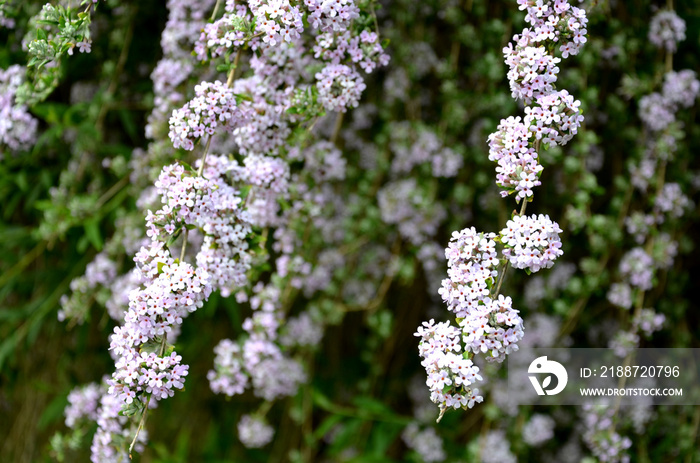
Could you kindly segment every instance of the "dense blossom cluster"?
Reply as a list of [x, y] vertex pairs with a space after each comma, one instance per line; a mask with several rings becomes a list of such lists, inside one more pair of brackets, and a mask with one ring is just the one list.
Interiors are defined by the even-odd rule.
[[148, 438], [148, 433], [144, 431], [135, 435], [136, 423], [130, 422], [129, 417], [121, 415], [122, 403], [120, 399], [110, 394], [104, 394], [101, 398], [96, 420], [98, 427], [90, 447], [92, 463], [117, 462], [127, 462], [128, 454], [124, 446], [124, 442], [129, 442], [132, 438], [136, 439], [134, 449], [142, 453]]
[[15, 152], [29, 148], [35, 140], [38, 122], [29, 112], [27, 106], [15, 102], [15, 96], [19, 87], [24, 81], [25, 68], [18, 65], [13, 65], [4, 70], [0, 69], [0, 161], [3, 157], [6, 148], [11, 152]]
[[584, 440], [593, 453], [600, 461], [613, 462], [629, 462], [630, 458], [625, 452], [633, 443], [628, 437], [623, 437], [613, 429], [613, 420], [614, 408], [606, 405], [592, 405], [588, 404], [583, 407], [583, 417], [584, 425], [586, 430], [583, 435]]
[[443, 445], [443, 441], [438, 435], [434, 428], [426, 428], [421, 431], [416, 423], [412, 423], [406, 427], [402, 433], [402, 438], [408, 447], [414, 450], [425, 463], [441, 462], [446, 459], [446, 454]]
[[664, 84], [661, 93], [655, 92], [641, 98], [639, 102], [639, 116], [647, 127], [654, 132], [664, 131], [675, 122], [675, 115], [679, 108], [692, 106], [700, 91], [700, 83], [697, 79], [694, 70], [684, 70], [677, 72], [671, 71], [664, 76]]
[[681, 18], [673, 11], [665, 10], [661, 10], [651, 20], [648, 37], [650, 42], [658, 48], [662, 48], [669, 52], [675, 52], [678, 44], [685, 39], [686, 26], [685, 21]]
[[522, 435], [524, 442], [531, 446], [539, 446], [554, 437], [555, 424], [554, 419], [547, 415], [541, 414], [535, 414], [530, 419], [523, 427]]
[[194, 147], [194, 142], [206, 135], [212, 136], [220, 124], [225, 129], [231, 131], [235, 127], [242, 124], [247, 117], [246, 111], [238, 105], [232, 89], [219, 81], [213, 83], [203, 82], [195, 87], [195, 97], [178, 110], [174, 110], [169, 122], [170, 126], [169, 136], [175, 148], [181, 147], [191, 151]]
[[[68, 396], [68, 405], [65, 410], [66, 425], [77, 430], [82, 422], [97, 422], [99, 427], [93, 438], [91, 449], [91, 462], [96, 463], [101, 463], [109, 461], [123, 462], [128, 460], [128, 456], [120, 444], [123, 440], [128, 439], [133, 435], [135, 425], [129, 423], [129, 417], [119, 415], [121, 408], [121, 401], [117, 398], [106, 393], [106, 384], [99, 385], [95, 383], [90, 384], [74, 389]], [[142, 451], [147, 440], [147, 433], [143, 432], [137, 440], [135, 447], [138, 452]]]
[[159, 341], [169, 333], [172, 325], [181, 324], [182, 319], [202, 305], [203, 301], [211, 292], [208, 275], [200, 270], [196, 271], [187, 263], [176, 264], [173, 259], [165, 257], [165, 253], [161, 251], [154, 256], [153, 267], [147, 260], [141, 271], [152, 272], [156, 271], [157, 275], [146, 288], [133, 292], [130, 297], [130, 308], [125, 317], [125, 326], [116, 328], [109, 347], [117, 357], [116, 366], [110, 393], [119, 397], [123, 403], [130, 404], [143, 393], [153, 394], [158, 399], [172, 397], [175, 388], [182, 389], [185, 377], [188, 373], [188, 367], [180, 363], [182, 358], [174, 352], [167, 356], [163, 349], [158, 349]]
[[85, 275], [73, 279], [70, 284], [71, 296], [63, 295], [60, 300], [61, 308], [58, 313], [58, 319], [62, 321], [69, 319], [82, 323], [86, 319], [87, 300], [92, 290], [99, 286], [106, 286], [110, 285], [117, 275], [117, 264], [107, 257], [105, 253], [98, 253], [95, 257], [92, 262], [87, 265]]
[[562, 231], [556, 222], [551, 221], [548, 215], [541, 215], [537, 216], [516, 216], [507, 222], [506, 227], [500, 233], [501, 241], [505, 246], [503, 254], [514, 268], [525, 269], [536, 272], [543, 268], [551, 268], [557, 258], [563, 254], [559, 235]]
[[425, 127], [420, 126], [416, 127], [407, 121], [393, 123], [390, 127], [391, 147], [393, 155], [391, 166], [392, 173], [399, 175], [409, 172], [415, 167], [425, 164], [430, 165], [433, 177], [455, 177], [463, 164], [463, 158], [457, 153], [442, 142], [434, 132]]
[[490, 290], [498, 275], [496, 268], [499, 262], [495, 248], [495, 234], [478, 233], [472, 228], [453, 233], [452, 240], [446, 250], [448, 265], [448, 278], [444, 280], [439, 292], [449, 309], [460, 319], [466, 351], [474, 353], [488, 353], [487, 360], [503, 361], [506, 354], [517, 349], [517, 342], [523, 337], [523, 324], [517, 310], [513, 310], [511, 298], [500, 295], [497, 299], [492, 299]]
[[472, 388], [471, 385], [482, 378], [479, 373], [479, 367], [473, 364], [471, 360], [462, 356], [461, 330], [452, 326], [447, 322], [436, 323], [432, 319], [428, 322], [423, 322], [423, 326], [419, 327], [415, 335], [421, 338], [419, 345], [419, 352], [422, 359], [421, 363], [426, 370], [428, 377], [426, 383], [430, 389], [432, 401], [440, 406], [443, 410], [448, 407], [458, 408], [463, 407], [473, 408], [474, 404], [484, 401], [477, 388]]
[[74, 427], [79, 420], [85, 418], [94, 421], [97, 419], [97, 411], [103, 390], [95, 383], [91, 383], [75, 389], [70, 392], [67, 399], [68, 405], [65, 410], [65, 422], [68, 427]]
[[442, 205], [433, 203], [419, 187], [415, 178], [409, 178], [388, 183], [380, 190], [377, 196], [382, 219], [385, 223], [398, 225], [399, 234], [411, 242], [417, 244], [424, 242], [426, 238], [434, 236], [437, 232], [439, 226], [445, 219], [447, 215], [446, 211]]
[[359, 99], [366, 86], [360, 74], [352, 68], [346, 65], [340, 64], [330, 64], [316, 74], [318, 93], [319, 91], [319, 100], [327, 110], [344, 112], [349, 108], [357, 107], [359, 103]]
[[354, 36], [347, 31], [339, 34], [328, 32], [319, 34], [316, 39], [316, 44], [313, 48], [315, 58], [321, 57], [326, 61], [332, 64], [337, 64], [348, 59], [354, 63], [359, 65], [365, 72], [370, 73], [378, 66], [383, 66], [387, 64], [389, 60], [389, 56], [385, 53], [379, 41], [378, 33], [365, 30], [358, 35]]
[[496, 269], [499, 263], [496, 252], [495, 233], [479, 233], [472, 227], [458, 232], [453, 232], [452, 238], [445, 252], [448, 265], [448, 278], [443, 280], [442, 287], [439, 292], [443, 299], [448, 305], [448, 309], [460, 318], [466, 317], [471, 309], [489, 296], [490, 289], [498, 275]]
[[479, 436], [479, 445], [482, 450], [481, 455], [481, 463], [516, 463], [517, 459], [510, 449], [510, 444], [503, 430], [493, 430]]
[[[279, 311], [280, 290], [275, 287], [258, 284], [254, 288], [254, 295], [249, 301], [254, 311], [253, 315], [244, 321], [243, 327], [247, 335], [235, 342], [228, 339], [222, 340], [215, 349], [216, 357], [214, 363], [215, 368], [207, 374], [213, 391], [231, 396], [243, 393], [246, 388], [252, 387], [256, 395], [269, 401], [294, 394], [299, 386], [306, 378], [305, 372], [299, 362], [285, 353], [277, 342], [280, 335], [280, 322], [283, 316]], [[320, 341], [320, 336], [311, 335], [307, 341], [311, 343]], [[238, 294], [239, 299], [242, 303], [248, 297], [243, 293]]]
[[256, 32], [261, 34], [263, 42], [273, 46], [282, 40], [289, 42], [293, 39], [299, 38], [303, 28], [302, 14], [297, 6], [292, 6], [288, 0], [253, 0], [248, 2], [248, 5], [255, 18]]
[[[241, 3], [227, 0], [224, 15], [216, 21], [205, 26], [195, 46], [197, 57], [203, 60], [227, 54], [246, 45], [268, 56], [264, 61], [254, 58], [250, 62], [256, 67], [255, 84], [263, 84], [274, 92], [275, 73], [270, 69], [269, 64], [285, 65], [278, 58], [285, 57], [295, 66], [286, 74], [294, 80], [298, 80], [300, 67], [310, 62], [301, 35], [304, 31], [304, 19], [314, 32], [315, 45], [308, 49], [323, 66], [315, 75], [318, 100], [326, 110], [343, 112], [357, 106], [365, 85], [363, 78], [358, 72], [358, 67], [368, 73], [380, 66], [386, 65], [389, 59], [380, 43], [378, 32], [368, 30], [351, 30], [349, 26], [359, 16], [359, 8], [353, 0], [323, 1], [308, 0], [297, 5], [285, 0], [264, 1], [258, 0]], [[278, 101], [273, 111], [278, 114], [281, 106], [288, 106], [298, 103], [293, 96], [303, 94], [304, 86], [296, 88], [302, 92], [287, 92], [276, 95], [286, 101]], [[288, 89], [293, 91], [295, 82], [287, 80]]]
[[484, 299], [482, 304], [477, 305], [460, 324], [464, 334], [464, 342], [467, 350], [474, 353], [487, 353], [486, 360], [502, 362], [506, 355], [518, 349], [517, 342], [523, 338], [523, 323], [518, 311], [513, 309], [511, 298], [499, 294], [498, 299]]
[[274, 429], [262, 418], [256, 416], [244, 415], [241, 418], [237, 426], [238, 434], [239, 438], [244, 445], [249, 448], [261, 448], [271, 442], [274, 435]]

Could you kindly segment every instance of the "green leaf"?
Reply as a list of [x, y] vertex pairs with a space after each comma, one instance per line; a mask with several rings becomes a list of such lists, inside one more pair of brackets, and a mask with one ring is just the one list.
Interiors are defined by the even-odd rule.
[[356, 406], [363, 411], [369, 412], [370, 414], [377, 415], [385, 417], [390, 417], [395, 415], [394, 411], [384, 403], [376, 399], [366, 396], [360, 396], [354, 398], [352, 402]]
[[88, 239], [92, 245], [96, 250], [101, 251], [103, 247], [104, 243], [98, 223], [94, 218], [89, 220], [85, 221], [84, 226], [85, 232]]

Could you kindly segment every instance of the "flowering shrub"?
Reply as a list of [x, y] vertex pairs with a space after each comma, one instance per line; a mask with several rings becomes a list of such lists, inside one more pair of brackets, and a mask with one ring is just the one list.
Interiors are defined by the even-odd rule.
[[518, 393], [507, 390], [503, 362], [520, 347], [609, 347], [627, 363], [636, 347], [695, 347], [700, 336], [692, 290], [696, 275], [697, 192], [700, 188], [698, 145], [697, 9], [689, 0], [666, 4], [560, 0], [472, 1], [344, 0], [230, 0], [135, 2], [61, 0], [52, 4], [0, 1], [0, 198], [2, 202], [0, 288], [0, 367], [4, 461], [405, 461], [662, 461], [671, 447], [680, 460], [698, 458], [698, 408], [544, 407], [518, 407]]

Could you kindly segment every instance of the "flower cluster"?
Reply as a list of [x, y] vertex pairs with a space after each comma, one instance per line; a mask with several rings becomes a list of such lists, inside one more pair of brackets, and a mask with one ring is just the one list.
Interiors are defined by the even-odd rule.
[[414, 244], [420, 244], [436, 234], [439, 226], [446, 219], [447, 213], [441, 204], [432, 202], [427, 196], [425, 191], [420, 190], [415, 178], [410, 178], [403, 180], [399, 180], [386, 184], [378, 193], [377, 197], [382, 220], [387, 224], [398, 224], [399, 234]]
[[[182, 323], [183, 318], [200, 307], [211, 292], [208, 274], [200, 269], [195, 270], [192, 266], [186, 263], [174, 263], [174, 259], [163, 259], [165, 253], [161, 252], [155, 258], [157, 275], [146, 288], [133, 292], [130, 296], [130, 303], [123, 327], [116, 327], [111, 340], [110, 350], [117, 356], [116, 367], [109, 393], [119, 397], [124, 404], [132, 404], [136, 398], [144, 393], [152, 394], [158, 399], [172, 397], [175, 389], [181, 389], [184, 384], [184, 378], [188, 373], [188, 366], [180, 363], [182, 358], [174, 352], [167, 355], [159, 342], [171, 331], [173, 325]], [[155, 270], [151, 265], [149, 271]]]
[[523, 323], [518, 311], [513, 309], [511, 298], [499, 294], [498, 299], [485, 298], [460, 323], [464, 336], [465, 349], [470, 352], [487, 354], [486, 360], [502, 362], [507, 354], [518, 350], [517, 342], [523, 338]]
[[390, 129], [390, 146], [393, 156], [391, 167], [392, 173], [401, 174], [411, 171], [414, 167], [424, 164], [430, 164], [433, 177], [455, 177], [463, 164], [463, 158], [450, 148], [445, 146], [434, 132], [423, 126], [415, 126], [407, 121], [392, 123]]
[[316, 43], [313, 48], [315, 58], [321, 58], [331, 64], [339, 64], [349, 58], [353, 63], [358, 64], [365, 72], [370, 73], [379, 66], [383, 66], [389, 63], [389, 57], [384, 51], [379, 41], [379, 37], [377, 33], [364, 30], [358, 35], [353, 35], [348, 31], [338, 34], [339, 33], [328, 32], [320, 34], [316, 37]]
[[641, 98], [639, 102], [639, 116], [647, 127], [654, 132], [662, 132], [675, 122], [675, 115], [679, 108], [692, 106], [700, 91], [700, 83], [696, 78], [695, 72], [691, 70], [684, 70], [679, 72], [671, 71], [664, 76], [664, 84], [661, 93], [654, 92]]
[[212, 23], [207, 23], [204, 27], [194, 49], [199, 60], [205, 60], [208, 58], [207, 51], [210, 52], [211, 57], [223, 56], [229, 49], [243, 46], [246, 42], [248, 35], [246, 19], [248, 15], [246, 9], [243, 5], [233, 5], [233, 2], [227, 1], [226, 12], [221, 18]]
[[66, 426], [73, 428], [79, 420], [86, 418], [93, 421], [97, 420], [97, 411], [101, 397], [103, 392], [97, 383], [91, 383], [75, 389], [70, 392], [67, 399], [69, 404], [64, 410]]
[[245, 107], [238, 105], [232, 90], [218, 80], [212, 83], [204, 81], [195, 87], [195, 97], [179, 109], [173, 111], [169, 123], [170, 127], [169, 136], [175, 148], [181, 147], [186, 150], [193, 150], [194, 142], [206, 134], [211, 136], [219, 125], [230, 131], [243, 122], [248, 116]]
[[505, 197], [512, 192], [517, 192], [517, 200], [532, 196], [532, 187], [540, 185], [539, 176], [543, 168], [538, 162], [537, 146], [554, 146], [567, 144], [577, 132], [583, 120], [579, 110], [580, 102], [576, 100], [565, 90], [539, 94], [535, 99], [536, 106], [529, 106], [525, 108], [526, 115], [522, 121], [520, 117], [510, 117], [501, 121], [496, 131], [489, 138], [489, 160], [498, 162], [497, 173], [497, 184], [506, 190], [501, 193]]
[[487, 300], [498, 273], [496, 269], [499, 263], [496, 250], [495, 233], [478, 233], [475, 228], [471, 227], [458, 232], [453, 232], [451, 241], [445, 251], [448, 265], [448, 278], [443, 280], [439, 293], [451, 312], [455, 313], [458, 318], [464, 318], [483, 301]]
[[[83, 423], [97, 422], [99, 427], [93, 438], [91, 449], [91, 459], [92, 463], [117, 462], [123, 462], [128, 460], [126, 449], [123, 444], [125, 440], [130, 439], [133, 435], [135, 424], [129, 424], [128, 416], [120, 416], [121, 402], [118, 398], [107, 394], [107, 388], [106, 384], [91, 383], [73, 390], [68, 394], [68, 405], [64, 411], [66, 418], [66, 424], [69, 428], [78, 429], [82, 427]], [[136, 440], [135, 449], [141, 453], [147, 440], [147, 432], [143, 432]]]
[[15, 96], [19, 87], [23, 82], [26, 69], [18, 65], [13, 65], [4, 70], [0, 69], [0, 161], [7, 147], [11, 153], [29, 148], [36, 138], [38, 122], [29, 112], [27, 106], [15, 102]]
[[248, 448], [261, 448], [271, 442], [274, 435], [274, 429], [262, 418], [256, 416], [244, 415], [241, 418], [237, 426], [239, 439]]
[[493, 430], [479, 436], [479, 447], [485, 450], [481, 454], [481, 463], [517, 463], [517, 457], [511, 452], [509, 441], [503, 430]]
[[[269, 401], [294, 394], [299, 385], [307, 378], [299, 362], [285, 353], [277, 342], [280, 334], [280, 324], [282, 317], [279, 306], [280, 289], [271, 285], [265, 286], [259, 283], [253, 288], [254, 294], [249, 300], [254, 313], [242, 323], [247, 335], [234, 342], [224, 338], [215, 349], [216, 356], [213, 369], [207, 374], [213, 391], [231, 396], [243, 393], [248, 386], [252, 387], [256, 396], [261, 397]], [[240, 303], [249, 298], [241, 291], [237, 296]]]
[[104, 394], [101, 398], [99, 407], [97, 411], [97, 421], [98, 428], [95, 434], [90, 448], [92, 463], [119, 462], [125, 462], [129, 460], [125, 442], [128, 443], [135, 435], [134, 451], [143, 452], [149, 435], [145, 429], [135, 436], [136, 424], [129, 421], [129, 417], [120, 415], [122, 404], [121, 399], [109, 394]]
[[491, 297], [491, 289], [498, 275], [496, 268], [499, 262], [495, 248], [494, 233], [478, 233], [473, 227], [453, 233], [452, 240], [445, 252], [448, 263], [448, 278], [443, 281], [439, 293], [449, 309], [461, 320], [459, 324], [462, 329], [466, 352], [488, 353], [487, 360], [500, 362], [505, 359], [505, 355], [517, 349], [517, 342], [523, 337], [523, 324], [517, 310], [513, 310], [511, 298], [500, 295], [496, 300]]
[[620, 265], [620, 271], [624, 278], [628, 280], [631, 285], [646, 291], [652, 287], [653, 269], [653, 258], [647, 254], [644, 249], [640, 247], [636, 247], [625, 254], [621, 260]]
[[529, 145], [529, 140], [533, 135], [519, 117], [510, 117], [501, 121], [496, 131], [489, 136], [489, 160], [497, 162], [496, 174], [496, 184], [505, 189], [500, 193], [504, 197], [513, 192], [517, 192], [516, 198], [521, 199], [531, 197], [533, 193], [532, 188], [541, 185], [539, 176], [544, 168], [539, 164], [537, 151]]
[[436, 432], [434, 428], [430, 427], [420, 430], [416, 423], [412, 423], [405, 428], [401, 435], [406, 445], [420, 455], [421, 460], [427, 463], [440, 462], [446, 460], [446, 454], [443, 445], [443, 441]]
[[524, 442], [531, 446], [539, 446], [554, 437], [555, 424], [554, 419], [547, 415], [541, 414], [535, 414], [530, 419], [523, 427], [522, 433]]
[[464, 407], [472, 408], [475, 404], [483, 401], [483, 397], [479, 395], [479, 389], [470, 386], [482, 378], [479, 373], [479, 367], [474, 365], [472, 361], [461, 354], [461, 330], [452, 326], [447, 322], [434, 323], [432, 319], [428, 322], [424, 322], [414, 335], [421, 338], [419, 345], [419, 353], [423, 360], [421, 364], [425, 369], [428, 376], [426, 382], [430, 390], [430, 397], [433, 402], [439, 405], [442, 410], [448, 407], [456, 408]]
[[682, 217], [685, 211], [690, 204], [690, 200], [684, 195], [680, 186], [678, 183], [666, 183], [656, 197], [654, 201], [654, 207], [658, 221], [663, 222], [663, 214], [673, 218], [678, 218]]
[[636, 314], [632, 321], [634, 329], [642, 332], [645, 336], [649, 337], [652, 333], [661, 329], [666, 319], [665, 315], [657, 313], [652, 309], [641, 309], [638, 314]]
[[339, 64], [336, 65], [332, 64], [327, 66], [316, 74], [317, 83], [316, 85], [319, 92], [319, 100], [326, 110], [331, 111], [336, 111], [345, 112], [348, 107], [353, 108], [359, 104], [359, 99], [366, 86], [362, 78], [357, 71], [347, 65]]
[[587, 21], [585, 10], [571, 5], [565, 0], [518, 0], [519, 8], [527, 11], [525, 20], [533, 27], [524, 29], [521, 33], [514, 36], [514, 44], [510, 44], [503, 50], [506, 63], [510, 69], [508, 73], [513, 99], [523, 99], [528, 103], [537, 96], [551, 93], [559, 71], [557, 65], [561, 60], [550, 54], [543, 43], [547, 42], [559, 44], [559, 48], [563, 58], [578, 54], [582, 46], [586, 43]]
[[537, 216], [521, 216], [517, 215], [507, 222], [506, 227], [500, 233], [501, 241], [505, 246], [503, 254], [514, 268], [527, 269], [532, 272], [536, 272], [543, 268], [551, 268], [557, 258], [563, 254], [559, 235], [562, 231], [556, 222], [551, 221], [548, 215], [541, 215]]
[[93, 261], [87, 265], [85, 275], [73, 279], [70, 284], [71, 296], [63, 295], [60, 300], [61, 308], [58, 313], [59, 322], [68, 319], [76, 320], [79, 323], [83, 323], [87, 315], [86, 311], [88, 307], [87, 301], [96, 287], [103, 286], [107, 286], [115, 279], [117, 272], [117, 267], [115, 262], [108, 258], [106, 254], [103, 252], [96, 255]]
[[657, 13], [651, 20], [648, 37], [650, 42], [658, 48], [662, 48], [669, 52], [675, 52], [679, 42], [685, 40], [686, 25], [684, 20], [677, 15], [674, 11], [662, 10]]
[[288, 42], [299, 37], [301, 32], [303, 32], [303, 24], [301, 12], [297, 6], [292, 6], [288, 0], [255, 0], [247, 2], [255, 18], [256, 32], [262, 35], [263, 42], [273, 46], [282, 40]]
[[629, 462], [629, 456], [624, 452], [632, 445], [632, 441], [627, 437], [623, 437], [617, 432], [613, 430], [613, 415], [615, 411], [612, 407], [605, 405], [593, 405], [587, 404], [583, 406], [583, 422], [586, 430], [583, 435], [584, 440], [593, 453], [600, 461], [613, 462]]
[[239, 190], [226, 182], [227, 175], [235, 176], [238, 169], [238, 164], [222, 156], [210, 156], [206, 161], [202, 177], [186, 171], [184, 167], [177, 165], [166, 167], [156, 183], [159, 192], [162, 196], [165, 206], [154, 214], [147, 217], [147, 225], [153, 236], [160, 236], [159, 230], [164, 230], [165, 238], [183, 228], [194, 226], [204, 231], [204, 240], [196, 258], [197, 266], [210, 276], [213, 290], [220, 290], [224, 296], [230, 295], [232, 289], [247, 283], [246, 273], [250, 266], [251, 260], [246, 239], [251, 231], [251, 224], [247, 213], [242, 210], [242, 200]]
[[344, 31], [348, 29], [353, 20], [359, 17], [359, 9], [354, 0], [304, 0], [304, 3], [309, 13], [309, 22], [313, 27], [325, 32], [333, 31], [338, 32]]

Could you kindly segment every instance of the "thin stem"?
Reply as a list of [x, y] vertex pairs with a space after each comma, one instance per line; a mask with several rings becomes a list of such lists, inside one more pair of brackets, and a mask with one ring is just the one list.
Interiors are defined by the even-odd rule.
[[[109, 85], [106, 93], [107, 97], [101, 104], [99, 113], [96, 119], [96, 126], [101, 133], [103, 131], [104, 123], [107, 113], [111, 106], [109, 103], [112, 99], [112, 97], [117, 90], [120, 76], [126, 64], [131, 43], [133, 38], [134, 28], [134, 22], [130, 20], [125, 36], [123, 45], [114, 71], [110, 79]], [[133, 12], [131, 17], [135, 16], [135, 12]]]
[[188, 237], [188, 231], [189, 231], [186, 227], [184, 230], [183, 236], [183, 240], [179, 261], [182, 263], [184, 260], [186, 249]]
[[211, 144], [212, 136], [209, 136], [202, 156], [200, 167], [198, 168], [197, 175], [199, 177], [201, 177], [203, 173], [204, 168], [207, 155]]
[[336, 118], [335, 123], [334, 130], [332, 135], [330, 139], [331, 143], [335, 144], [339, 135], [340, 130], [342, 126], [342, 123], [344, 118], [344, 114], [343, 112], [339, 112]]
[[[145, 424], [148, 410], [152, 396], [152, 394], [148, 394], [144, 409], [136, 432], [134, 437], [129, 447], [129, 458], [132, 459], [132, 451], [135, 444], [139, 435]], [[167, 332], [162, 335], [161, 343], [159, 351], [159, 357], [162, 357], [165, 351], [165, 347], [167, 342]]]
[[95, 206], [96, 210], [100, 208], [129, 182], [129, 177], [125, 176], [115, 184], [97, 200]]
[[[375, 311], [379, 307], [387, 293], [394, 279], [394, 274], [395, 273], [391, 272], [385, 276], [375, 296], [372, 301], [368, 304], [366, 309], [371, 313]], [[397, 237], [394, 242], [392, 249], [392, 258], [396, 258], [399, 254], [401, 245], [401, 241], [399, 237]]]
[[221, 4], [221, 0], [217, 0], [214, 9], [210, 18], [210, 21], [214, 21], [214, 20], [216, 17]]
[[499, 276], [498, 282], [495, 293], [494, 293], [492, 298], [494, 299], [498, 297], [504, 279], [509, 266], [509, 261], [506, 260], [500, 273], [500, 278]]
[[373, 19], [376, 34], [379, 39], [380, 34], [377, 17], [376, 14], [374, 7], [374, 1], [370, 1], [370, 12]]
[[143, 411], [141, 417], [137, 430], [133, 439], [129, 447], [128, 455], [129, 453], [129, 459], [132, 459], [132, 451], [138, 437], [145, 424], [147, 413], [148, 407], [150, 403], [151, 398], [152, 394], [149, 394]]
[[522, 217], [524, 214], [525, 213], [528, 201], [525, 199], [523, 199], [523, 203], [521, 207], [521, 209], [518, 215]]
[[[500, 277], [499, 277], [497, 286], [494, 295], [493, 293], [493, 298], [497, 298], [500, 292], [501, 287], [507, 271], [509, 267], [509, 262], [510, 261], [506, 260], [501, 271], [499, 273]], [[524, 199], [519, 213], [518, 214], [519, 216], [523, 216], [526, 210], [527, 205], [528, 201]]]
[[436, 423], [440, 423], [446, 411], [446, 405], [445, 407], [444, 404], [441, 407], [440, 405], [440, 410], [438, 418], [436, 419]]

